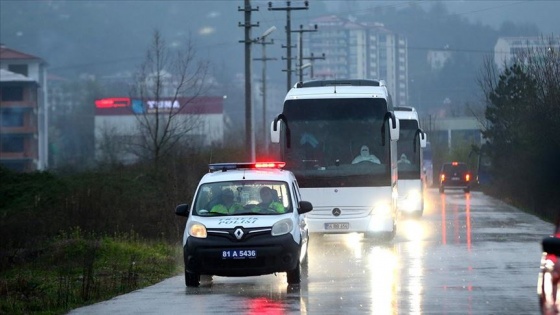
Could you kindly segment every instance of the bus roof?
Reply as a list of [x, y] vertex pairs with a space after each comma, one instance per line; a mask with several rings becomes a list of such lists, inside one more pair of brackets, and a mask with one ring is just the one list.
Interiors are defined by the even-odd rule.
[[414, 107], [411, 107], [399, 106], [394, 108], [395, 117], [398, 119], [403, 120], [414, 120], [418, 121], [419, 120], [418, 115]]
[[368, 97], [389, 99], [390, 97], [384, 81], [382, 80], [348, 80], [318, 80], [302, 82], [298, 82], [286, 95], [286, 100], [290, 99], [305, 98], [354, 98], [358, 96], [366, 98]]

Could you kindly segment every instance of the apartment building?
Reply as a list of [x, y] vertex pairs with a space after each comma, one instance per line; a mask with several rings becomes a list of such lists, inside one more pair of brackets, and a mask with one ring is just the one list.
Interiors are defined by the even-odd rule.
[[28, 172], [39, 170], [44, 170], [48, 168], [48, 127], [47, 78], [46, 64], [41, 58], [12, 49], [0, 43], [0, 163], [6, 167], [17, 171]]
[[380, 79], [384, 80], [393, 98], [394, 105], [401, 106], [408, 105], [408, 72], [407, 39], [402, 35], [392, 32], [379, 23], [362, 23], [331, 15], [317, 18], [311, 21], [311, 24], [316, 24], [319, 31], [309, 36], [307, 47], [316, 55], [326, 54], [325, 60], [314, 61], [313, 68], [314, 77], [318, 79], [325, 78], [332, 78]]

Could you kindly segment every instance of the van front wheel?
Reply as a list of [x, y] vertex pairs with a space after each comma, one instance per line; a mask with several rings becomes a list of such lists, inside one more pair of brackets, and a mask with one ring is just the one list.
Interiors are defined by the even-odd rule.
[[300, 283], [301, 270], [301, 266], [299, 260], [298, 261], [296, 268], [290, 271], [288, 271], [286, 272], [287, 276], [287, 280], [288, 284], [292, 285], [296, 285]]
[[198, 287], [200, 284], [200, 275], [195, 273], [189, 272], [185, 269], [185, 285], [188, 287]]

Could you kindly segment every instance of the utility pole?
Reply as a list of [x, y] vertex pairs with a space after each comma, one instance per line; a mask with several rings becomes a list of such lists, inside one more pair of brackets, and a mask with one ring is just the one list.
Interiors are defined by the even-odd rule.
[[286, 7], [272, 7], [272, 2], [268, 2], [268, 9], [273, 11], [278, 10], [286, 11], [287, 15], [286, 31], [287, 39], [287, 46], [282, 45], [282, 48], [287, 48], [287, 58], [286, 56], [287, 63], [287, 67], [285, 71], [287, 72], [287, 89], [288, 91], [292, 88], [291, 77], [292, 73], [291, 60], [292, 60], [291, 53], [291, 47], [292, 49], [291, 40], [291, 25], [290, 14], [292, 10], [307, 10], [309, 7], [309, 1], [304, 1], [304, 7], [295, 7], [291, 6], [291, 1], [286, 1]]
[[274, 43], [273, 39], [267, 42], [265, 38], [277, 29], [273, 26], [263, 33], [260, 37], [256, 39], [256, 43], [260, 43], [262, 46], [262, 58], [255, 58], [252, 60], [261, 60], [262, 62], [262, 116], [262, 134], [263, 138], [262, 141], [264, 152], [268, 152], [268, 147], [266, 121], [266, 62], [268, 61], [277, 60], [277, 58], [266, 58], [266, 45], [272, 44]]
[[251, 45], [253, 41], [251, 38], [251, 28], [260, 24], [251, 24], [251, 11], [258, 11], [258, 8], [254, 9], [251, 7], [250, 0], [244, 0], [244, 8], [238, 7], [238, 11], [244, 11], [244, 23], [239, 22], [239, 27], [244, 27], [245, 31], [245, 39], [238, 42], [245, 43], [245, 127], [246, 135], [245, 139], [246, 151], [250, 156], [252, 162], [256, 161], [255, 154], [255, 148], [253, 127], [252, 99], [251, 85], [252, 75]]
[[310, 74], [310, 79], [312, 79], [314, 78], [313, 65], [314, 60], [325, 60], [326, 58], [325, 54], [323, 52], [322, 55], [323, 56], [317, 57], [313, 55], [315, 54], [311, 53], [309, 57], [303, 57], [304, 60], [309, 60], [310, 62], [310, 69], [311, 67]]
[[299, 78], [299, 82], [303, 82], [303, 58], [304, 60], [303, 53], [303, 33], [308, 32], [316, 32], [317, 30], [317, 24], [315, 24], [313, 29], [303, 29], [303, 25], [300, 25], [300, 29], [299, 30], [291, 31], [299, 33], [299, 41], [298, 45], [299, 51], [298, 57], [299, 63], [298, 68]]

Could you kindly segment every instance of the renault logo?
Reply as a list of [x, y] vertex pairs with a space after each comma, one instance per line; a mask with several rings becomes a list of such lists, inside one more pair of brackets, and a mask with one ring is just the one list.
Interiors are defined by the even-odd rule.
[[242, 229], [241, 228], [237, 228], [234, 232], [235, 237], [239, 240], [243, 237], [244, 233]]
[[333, 216], [337, 217], [340, 216], [341, 212], [342, 211], [338, 208], [334, 208], [332, 211]]

